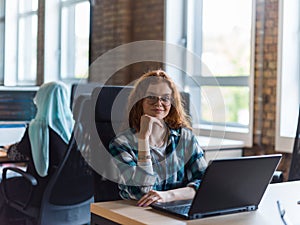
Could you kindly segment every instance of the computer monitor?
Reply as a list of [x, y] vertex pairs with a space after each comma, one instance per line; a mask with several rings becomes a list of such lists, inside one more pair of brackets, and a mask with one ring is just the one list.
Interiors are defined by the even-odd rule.
[[0, 87], [0, 122], [28, 122], [35, 117], [36, 113], [36, 107], [33, 100], [39, 87]]

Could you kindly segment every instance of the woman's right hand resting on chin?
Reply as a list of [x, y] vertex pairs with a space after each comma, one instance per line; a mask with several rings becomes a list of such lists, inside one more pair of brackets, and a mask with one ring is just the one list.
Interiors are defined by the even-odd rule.
[[157, 125], [162, 128], [164, 127], [164, 122], [161, 120], [155, 117], [150, 116], [146, 114], [145, 114], [141, 116], [140, 123], [140, 127], [139, 138], [144, 140], [149, 138], [152, 132], [153, 126]]

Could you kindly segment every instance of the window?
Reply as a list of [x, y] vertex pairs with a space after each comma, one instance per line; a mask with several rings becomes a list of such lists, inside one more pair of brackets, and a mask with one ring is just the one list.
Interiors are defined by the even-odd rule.
[[86, 78], [89, 65], [89, 54], [90, 12], [90, 5], [89, 1], [76, 1], [72, 0], [68, 1], [64, 0], [66, 1], [62, 1], [61, 8], [61, 24], [60, 45], [61, 51], [60, 68], [61, 79]]
[[37, 25], [38, 20], [37, 15], [38, 4], [38, 0], [19, 0], [18, 18], [17, 23], [18, 29], [17, 44], [18, 48], [17, 63], [17, 84], [35, 84], [37, 73], [37, 33], [38, 23]]
[[4, 83], [4, 50], [5, 26], [5, 2], [4, 0], [0, 0], [0, 84], [3, 85]]
[[299, 10], [300, 4], [298, 0], [291, 0], [287, 1], [280, 1], [279, 9], [279, 15], [278, 60], [277, 94], [277, 98], [276, 133], [276, 141], [275, 146], [276, 150], [286, 152], [292, 152], [292, 147], [294, 143], [294, 138], [296, 133], [296, 129], [300, 102], [300, 70], [299, 66], [300, 56], [300, 33]]
[[[193, 120], [193, 126], [199, 128], [202, 134], [211, 134], [212, 130], [220, 130], [228, 138], [240, 139], [244, 141], [246, 146], [252, 146], [252, 107], [253, 85], [251, 81], [253, 80], [253, 48], [254, 33], [253, 31], [254, 19], [253, 15], [255, 2], [252, 0], [234, 0], [222, 1], [224, 0], [183, 1], [177, 0], [173, 1], [167, 0], [166, 35], [166, 41], [175, 44], [183, 46], [189, 51], [198, 56], [198, 60], [191, 61], [188, 57], [182, 55], [182, 64], [183, 70], [191, 71], [190, 75], [177, 70], [177, 73], [183, 74], [183, 89], [188, 90], [191, 96], [191, 101], [195, 112], [192, 114]], [[170, 74], [176, 73], [176, 69], [167, 66], [167, 71], [172, 71]], [[173, 27], [179, 27], [176, 31]]]
[[4, 63], [4, 85], [25, 85], [27, 84], [34, 85], [36, 81], [37, 71], [37, 26], [38, 17], [37, 19], [38, 0], [20, 0], [18, 1], [5, 1], [5, 7], [3, 10], [5, 16], [4, 25], [4, 36], [4, 41], [2, 41], [5, 47], [2, 56], [1, 62]]
[[[41, 5], [42, 9], [38, 15], [39, 0], [20, 0], [16, 1], [0, 0], [0, 54], [0, 83], [8, 86], [21, 85], [34, 85], [38, 82], [42, 81], [47, 82], [54, 80], [63, 80], [67, 82], [76, 79], [86, 78], [89, 65], [90, 2], [89, 0], [76, 0], [42, 1]], [[38, 16], [45, 19], [44, 28], [38, 31]], [[37, 74], [37, 65], [41, 65], [44, 71]], [[37, 58], [38, 51], [42, 57]], [[44, 43], [40, 42], [44, 39]]]
[[45, 56], [44, 71], [45, 81], [56, 80], [63, 80], [67, 82], [79, 79], [86, 78], [89, 65], [89, 46], [90, 24], [90, 2], [87, 0], [61, 0], [59, 1], [45, 1]]

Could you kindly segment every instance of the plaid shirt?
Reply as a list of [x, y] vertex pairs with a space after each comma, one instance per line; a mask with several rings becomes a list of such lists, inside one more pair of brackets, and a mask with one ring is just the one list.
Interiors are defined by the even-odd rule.
[[138, 161], [138, 140], [133, 129], [128, 129], [120, 134], [111, 141], [109, 150], [116, 160], [114, 160], [116, 165], [120, 171], [121, 175], [119, 185], [121, 197], [125, 199], [139, 199], [146, 193], [152, 189], [158, 191], [162, 191], [189, 186], [198, 189], [200, 181], [207, 166], [207, 164], [204, 158], [204, 154], [196, 138], [193, 134], [192, 131], [186, 128], [175, 129], [169, 129], [169, 134], [167, 144], [165, 149], [157, 149], [150, 146], [150, 149], [152, 165], [148, 164], [141, 165]]

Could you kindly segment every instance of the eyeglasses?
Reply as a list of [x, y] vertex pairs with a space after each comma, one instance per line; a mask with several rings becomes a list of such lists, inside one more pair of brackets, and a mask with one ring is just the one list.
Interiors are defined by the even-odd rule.
[[280, 216], [282, 221], [284, 225], [292, 225], [292, 224], [287, 217], [286, 212], [286, 211], [282, 206], [279, 200], [277, 200], [277, 205]]
[[146, 96], [145, 99], [147, 103], [152, 105], [157, 103], [159, 100], [163, 105], [168, 106], [170, 105], [172, 100], [170, 96], [163, 96], [163, 97], [148, 95], [150, 96]]

